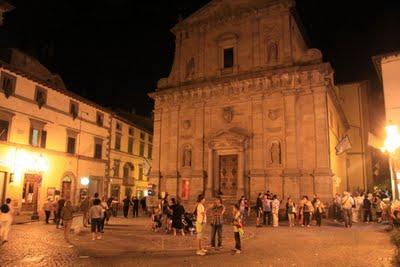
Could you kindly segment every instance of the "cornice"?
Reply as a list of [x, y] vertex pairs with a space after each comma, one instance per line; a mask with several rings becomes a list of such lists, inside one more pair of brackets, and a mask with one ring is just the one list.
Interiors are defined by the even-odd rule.
[[328, 63], [322, 63], [305, 66], [299, 66], [291, 67], [275, 70], [263, 70], [254, 72], [243, 73], [233, 76], [222, 77], [196, 82], [189, 83], [185, 85], [159, 90], [148, 95], [155, 100], [155, 108], [166, 107], [170, 108], [185, 104], [192, 105], [195, 103], [208, 101], [220, 97], [248, 97], [255, 94], [268, 95], [273, 93], [290, 94], [298, 94], [302, 91], [316, 87], [321, 87], [326, 86], [326, 80], [330, 78], [333, 71], [331, 67]]

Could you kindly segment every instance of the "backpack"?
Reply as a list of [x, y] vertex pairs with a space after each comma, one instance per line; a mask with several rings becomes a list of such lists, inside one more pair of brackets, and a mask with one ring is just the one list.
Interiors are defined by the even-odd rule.
[[2, 204], [0, 208], [1, 212], [3, 213], [7, 213], [11, 210], [10, 209], [7, 204]]

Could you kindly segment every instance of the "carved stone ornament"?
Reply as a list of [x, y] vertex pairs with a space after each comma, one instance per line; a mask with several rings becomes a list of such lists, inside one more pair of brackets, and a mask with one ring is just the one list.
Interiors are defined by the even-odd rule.
[[183, 128], [187, 130], [188, 129], [191, 127], [191, 121], [189, 120], [184, 120], [183, 123]]
[[278, 115], [279, 109], [269, 109], [268, 112], [268, 118], [274, 121], [275, 120], [279, 118], [279, 113]]
[[233, 107], [226, 107], [224, 108], [223, 109], [223, 118], [226, 123], [230, 123], [233, 119]]

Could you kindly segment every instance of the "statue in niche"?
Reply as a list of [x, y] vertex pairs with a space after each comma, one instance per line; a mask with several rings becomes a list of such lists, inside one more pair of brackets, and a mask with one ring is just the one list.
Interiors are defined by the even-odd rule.
[[192, 152], [190, 147], [186, 147], [183, 152], [183, 167], [191, 167], [191, 163], [192, 159], [191, 160], [192, 154]]
[[277, 63], [278, 61], [278, 47], [276, 43], [277, 42], [273, 42], [269, 44], [267, 50], [267, 62], [270, 64]]
[[186, 79], [188, 79], [192, 78], [195, 72], [195, 60], [192, 56], [188, 62], [187, 61], [186, 68]]
[[281, 146], [279, 142], [278, 141], [274, 141], [271, 145], [270, 152], [271, 164], [276, 165], [280, 165], [281, 163]]

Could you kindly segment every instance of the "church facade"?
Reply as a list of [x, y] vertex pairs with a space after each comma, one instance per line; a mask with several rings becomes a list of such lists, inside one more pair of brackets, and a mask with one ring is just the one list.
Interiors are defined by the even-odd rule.
[[[225, 198], [236, 199], [242, 195], [254, 200], [259, 193], [269, 190], [275, 193], [281, 198], [291, 197], [298, 199], [303, 195], [317, 194], [328, 201], [339, 188], [337, 179], [346, 158], [331, 152], [349, 127], [334, 86], [333, 71], [329, 63], [324, 63], [320, 51], [309, 47], [294, 9], [296, 3], [292, 0], [213, 0], [205, 6], [173, 27], [172, 31], [176, 37], [176, 46], [174, 62], [169, 77], [159, 80], [156, 92], [149, 94], [155, 100], [154, 119], [153, 161], [149, 182], [159, 196], [167, 193], [188, 202], [194, 202], [198, 194], [204, 193], [208, 197], [221, 195]], [[337, 132], [337, 141], [330, 140], [330, 126], [334, 121]]]

